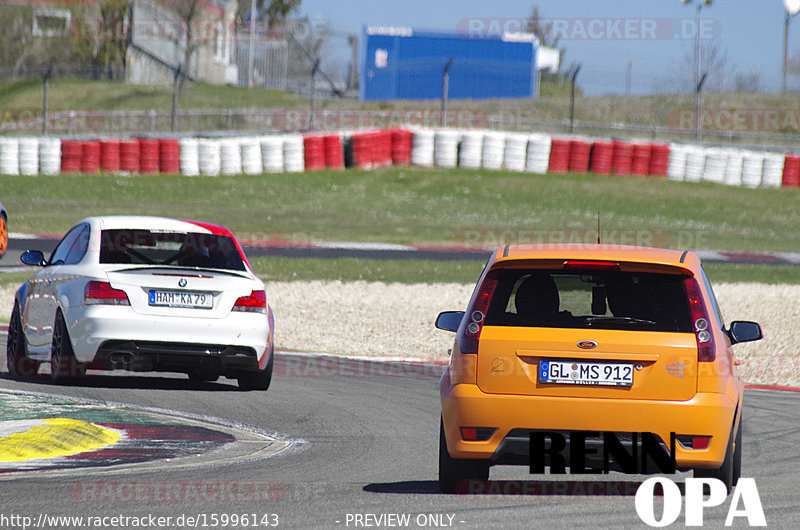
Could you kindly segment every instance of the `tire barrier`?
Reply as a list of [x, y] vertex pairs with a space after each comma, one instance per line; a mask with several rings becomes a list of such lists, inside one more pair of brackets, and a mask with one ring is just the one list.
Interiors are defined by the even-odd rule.
[[491, 169], [498, 170], [502, 168], [506, 137], [505, 133], [491, 131], [485, 134], [482, 149], [482, 167], [486, 169]]
[[785, 159], [784, 169], [782, 177], [782, 185], [785, 187], [796, 187], [800, 186], [800, 155], [787, 155]]
[[528, 148], [526, 162], [526, 170], [533, 173], [544, 174], [548, 171], [551, 148], [551, 139], [548, 135], [532, 134], [528, 138]]
[[157, 140], [159, 143], [159, 171], [163, 174], [180, 174], [180, 145], [178, 139], [167, 138]]
[[0, 174], [13, 175], [19, 175], [19, 142], [17, 138], [0, 138]]
[[104, 172], [114, 173], [120, 171], [120, 152], [121, 142], [117, 139], [105, 139], [100, 142], [100, 169]]
[[584, 174], [588, 173], [590, 165], [590, 159], [592, 147], [592, 143], [588, 141], [576, 139], [570, 140], [569, 149], [568, 171], [571, 172]]
[[303, 137], [299, 135], [289, 135], [283, 137], [283, 152], [284, 170], [287, 172], [301, 172], [305, 170], [304, 161], [304, 144]]
[[143, 138], [139, 138], [139, 147], [140, 151], [139, 160], [139, 173], [154, 174], [159, 173], [160, 168], [159, 157], [159, 139]]
[[484, 136], [484, 131], [476, 130], [477, 131], [470, 130], [463, 133], [458, 154], [458, 166], [463, 168], [472, 169], [477, 169], [481, 168]]
[[800, 154], [675, 143], [659, 143], [573, 137], [554, 137], [539, 133], [525, 134], [478, 130], [429, 129], [390, 129], [302, 135], [287, 134], [229, 138], [111, 138], [79, 140], [42, 137], [0, 137], [0, 175], [56, 175], [62, 173], [180, 174], [188, 176], [278, 173], [349, 167], [376, 168], [392, 165], [477, 169], [481, 168], [543, 174], [579, 173], [584, 174], [654, 177], [677, 181], [702, 182], [749, 187], [800, 187]]
[[185, 176], [196, 176], [200, 175], [199, 156], [199, 140], [195, 138], [183, 138], [179, 140], [179, 147], [180, 151], [179, 155], [180, 173]]
[[434, 140], [435, 134], [433, 130], [417, 130], [413, 132], [412, 139], [411, 156], [410, 160], [412, 165], [424, 167], [432, 167], [434, 164]]
[[41, 174], [50, 176], [59, 174], [61, 167], [61, 140], [58, 138], [41, 138], [39, 141], [39, 170]]
[[521, 172], [525, 171], [527, 160], [528, 135], [515, 133], [509, 133], [506, 138], [503, 157], [503, 169]]
[[631, 175], [633, 160], [633, 148], [632, 144], [623, 141], [615, 140], [613, 144], [612, 173], [617, 176], [627, 176]]
[[32, 176], [39, 174], [39, 148], [37, 138], [29, 137], [19, 138], [18, 147], [19, 174], [23, 175]]
[[139, 141], [136, 139], [130, 139], [126, 140], [122, 140], [120, 144], [120, 171], [128, 173], [138, 173], [140, 168], [140, 152]]
[[592, 172], [598, 175], [606, 176], [611, 174], [612, 168], [614, 144], [610, 141], [596, 141], [592, 146], [590, 168]]
[[563, 174], [568, 172], [569, 166], [569, 155], [571, 143], [570, 140], [561, 138], [551, 138], [551, 147], [549, 157], [549, 165], [548, 169], [550, 173]]
[[411, 149], [412, 135], [411, 131], [403, 129], [393, 129], [391, 132], [391, 155], [393, 165], [409, 165], [411, 162]]
[[458, 131], [444, 129], [435, 131], [434, 140], [434, 165], [438, 167], [453, 168], [457, 167], [458, 163], [458, 154], [460, 135]]
[[[266, 136], [260, 138], [259, 143], [261, 154], [262, 167], [265, 173], [278, 173], [283, 172], [285, 168], [284, 162], [285, 158], [284, 155], [285, 151], [284, 140], [281, 136]], [[299, 158], [302, 166], [303, 160], [302, 138], [300, 141], [300, 146], [299, 151], [291, 153], [293, 158]], [[293, 143], [298, 143], [295, 139]]]
[[98, 173], [100, 171], [101, 141], [92, 140], [82, 142], [81, 173], [88, 174]]

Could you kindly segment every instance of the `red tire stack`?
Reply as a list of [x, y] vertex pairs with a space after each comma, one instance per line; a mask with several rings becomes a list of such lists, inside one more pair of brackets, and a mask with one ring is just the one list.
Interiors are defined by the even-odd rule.
[[159, 139], [159, 168], [161, 173], [166, 174], [180, 174], [180, 149], [178, 140], [173, 138]]
[[118, 172], [120, 168], [120, 141], [117, 139], [107, 139], [100, 142], [100, 168], [105, 172], [111, 173]]
[[548, 171], [551, 173], [563, 174], [567, 172], [569, 168], [570, 150], [570, 140], [566, 139], [552, 138], [551, 142], [551, 146]]
[[83, 145], [81, 161], [81, 173], [91, 174], [99, 172], [101, 163], [101, 142], [94, 140], [83, 142]]
[[305, 170], [320, 170], [325, 169], [325, 150], [323, 137], [318, 135], [308, 135], [304, 137], [304, 154]]
[[400, 129], [395, 129], [391, 131], [391, 151], [392, 163], [395, 165], [410, 165], [411, 147], [412, 135], [411, 131]]
[[120, 170], [129, 173], [135, 173], [139, 172], [140, 151], [139, 142], [137, 139], [128, 139], [120, 141]]
[[329, 168], [334, 169], [343, 169], [344, 165], [344, 158], [341, 137], [338, 135], [327, 135], [323, 137], [325, 165]]
[[392, 165], [392, 145], [391, 132], [386, 130], [373, 132], [373, 167], [387, 167]]
[[569, 153], [569, 161], [568, 168], [570, 172], [585, 174], [589, 170], [591, 150], [592, 146], [591, 142], [583, 140], [573, 140], [570, 142]]
[[666, 177], [669, 164], [670, 148], [669, 144], [651, 144], [652, 146], [649, 170], [649, 174], [653, 176]]
[[614, 175], [621, 176], [627, 176], [631, 174], [633, 151], [633, 146], [626, 142], [614, 140], [614, 147], [612, 163], [612, 170]]
[[83, 142], [75, 140], [61, 140], [61, 173], [77, 173], [81, 171], [83, 147]]
[[139, 165], [139, 169], [140, 173], [154, 174], [159, 172], [160, 168], [159, 159], [159, 139], [140, 138], [139, 141], [140, 152]]
[[782, 179], [782, 186], [787, 187], [796, 187], [800, 186], [800, 155], [796, 154], [786, 154]]
[[609, 141], [597, 141], [593, 143], [590, 162], [590, 168], [593, 173], [606, 176], [611, 174], [613, 157], [614, 144]]
[[373, 134], [368, 132], [354, 134], [352, 138], [353, 142], [353, 162], [355, 167], [359, 169], [369, 169], [373, 167], [373, 158], [375, 155], [374, 140], [375, 138]]
[[648, 143], [638, 143], [633, 145], [631, 169], [631, 174], [637, 176], [649, 176], [651, 155], [652, 151], [652, 145]]

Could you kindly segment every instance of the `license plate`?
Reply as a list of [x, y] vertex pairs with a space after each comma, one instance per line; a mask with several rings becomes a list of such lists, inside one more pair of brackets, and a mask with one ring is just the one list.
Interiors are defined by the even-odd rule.
[[544, 383], [585, 385], [628, 386], [633, 385], [633, 365], [629, 363], [616, 363], [546, 360], [541, 360], [539, 367], [539, 382]]
[[209, 309], [213, 309], [213, 295], [209, 293], [196, 292], [149, 290], [149, 305], [154, 306], [160, 306], [184, 308]]

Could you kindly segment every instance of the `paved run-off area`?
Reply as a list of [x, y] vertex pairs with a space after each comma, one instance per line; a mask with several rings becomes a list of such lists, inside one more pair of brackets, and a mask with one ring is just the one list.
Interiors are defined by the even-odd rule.
[[[388, 284], [377, 282], [311, 282], [270, 282], [267, 286], [267, 296], [275, 314], [276, 344], [277, 349], [335, 353], [374, 357], [391, 357], [446, 361], [448, 349], [452, 346], [453, 334], [436, 329], [433, 324], [438, 312], [449, 310], [464, 310], [474, 285], [450, 284]], [[733, 348], [742, 363], [740, 369], [746, 383], [800, 387], [800, 350], [796, 325], [800, 320], [800, 285], [718, 284], [714, 288], [727, 323], [733, 320], [754, 320], [761, 324], [766, 338], [755, 343], [738, 345]], [[0, 289], [0, 315], [10, 315], [13, 304], [13, 288]]]

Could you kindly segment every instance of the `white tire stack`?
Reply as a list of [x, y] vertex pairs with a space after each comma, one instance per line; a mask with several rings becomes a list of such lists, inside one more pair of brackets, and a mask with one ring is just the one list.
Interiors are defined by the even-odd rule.
[[765, 156], [763, 153], [752, 151], [745, 151], [743, 158], [742, 171], [742, 185], [746, 187], [753, 188], [761, 186], [763, 169]]
[[761, 186], [777, 188], [781, 187], [782, 183], [785, 155], [776, 153], [766, 153], [763, 164]]
[[724, 183], [728, 156], [728, 151], [720, 148], [708, 148], [706, 151], [706, 156], [705, 169], [703, 173], [703, 180], [705, 181], [717, 183]]
[[197, 138], [183, 138], [179, 140], [180, 151], [179, 154], [179, 159], [181, 174], [187, 176], [198, 176], [200, 173], [200, 165], [199, 142]]
[[245, 137], [240, 140], [241, 152], [241, 165], [242, 173], [249, 175], [254, 175], [263, 173], [262, 154], [260, 139], [255, 137]]
[[[301, 172], [305, 170], [304, 149], [304, 141], [302, 135], [288, 135], [283, 137], [283, 158], [284, 170], [287, 172]], [[273, 168], [273, 164], [270, 164], [269, 168]], [[265, 170], [269, 171], [265, 165]], [[262, 157], [263, 155], [263, 147], [262, 148]]]
[[681, 181], [685, 180], [686, 176], [686, 169], [688, 154], [688, 147], [682, 144], [671, 143], [670, 146], [669, 162], [668, 163], [667, 176], [668, 180]]
[[39, 174], [39, 155], [38, 138], [26, 137], [18, 139], [18, 145], [19, 173], [22, 175], [34, 176]]
[[503, 160], [503, 168], [508, 170], [521, 172], [525, 170], [527, 160], [526, 160], [528, 144], [528, 135], [516, 133], [509, 133], [506, 138], [505, 142]]
[[284, 161], [285, 141], [283, 137], [279, 136], [265, 136], [260, 138], [260, 145], [263, 167], [263, 171], [269, 173], [278, 173], [284, 171]]
[[481, 167], [482, 148], [484, 135], [484, 131], [476, 131], [470, 130], [462, 133], [460, 148], [458, 156], [459, 158], [458, 163], [459, 167], [470, 169], [477, 169]]
[[685, 176], [685, 180], [691, 182], [701, 182], [705, 168], [706, 156], [705, 148], [693, 146], [687, 146], [687, 152]]
[[201, 139], [198, 141], [199, 161], [199, 166], [200, 174], [210, 176], [216, 176], [220, 174], [221, 170], [221, 157], [220, 142], [215, 139]]
[[61, 168], [61, 140], [58, 138], [52, 138], [46, 137], [40, 139], [38, 143], [39, 153], [39, 172], [43, 175], [59, 175]]
[[549, 161], [551, 145], [551, 137], [546, 135], [538, 134], [531, 134], [528, 138], [528, 144], [526, 160], [526, 171], [539, 174], [543, 174], [547, 173], [549, 166]]
[[503, 158], [505, 147], [506, 134], [498, 132], [487, 132], [484, 138], [482, 157], [482, 167], [486, 169], [501, 169], [503, 166]]
[[412, 138], [411, 157], [411, 164], [417, 166], [426, 167], [430, 167], [434, 165], [434, 141], [435, 135], [434, 131], [425, 129], [413, 130]]
[[744, 151], [740, 149], [730, 149], [728, 155], [725, 173], [724, 183], [733, 186], [742, 186], [742, 180]]
[[242, 173], [242, 163], [240, 145], [240, 140], [237, 138], [225, 138], [220, 140], [220, 146], [221, 168], [220, 173], [223, 175], [237, 175]]
[[19, 143], [17, 138], [0, 138], [0, 174], [11, 175], [19, 175]]
[[452, 130], [442, 129], [444, 130], [437, 130], [434, 135], [434, 164], [439, 167], [452, 168], [456, 168], [458, 161], [458, 148], [460, 136], [459, 132]]

